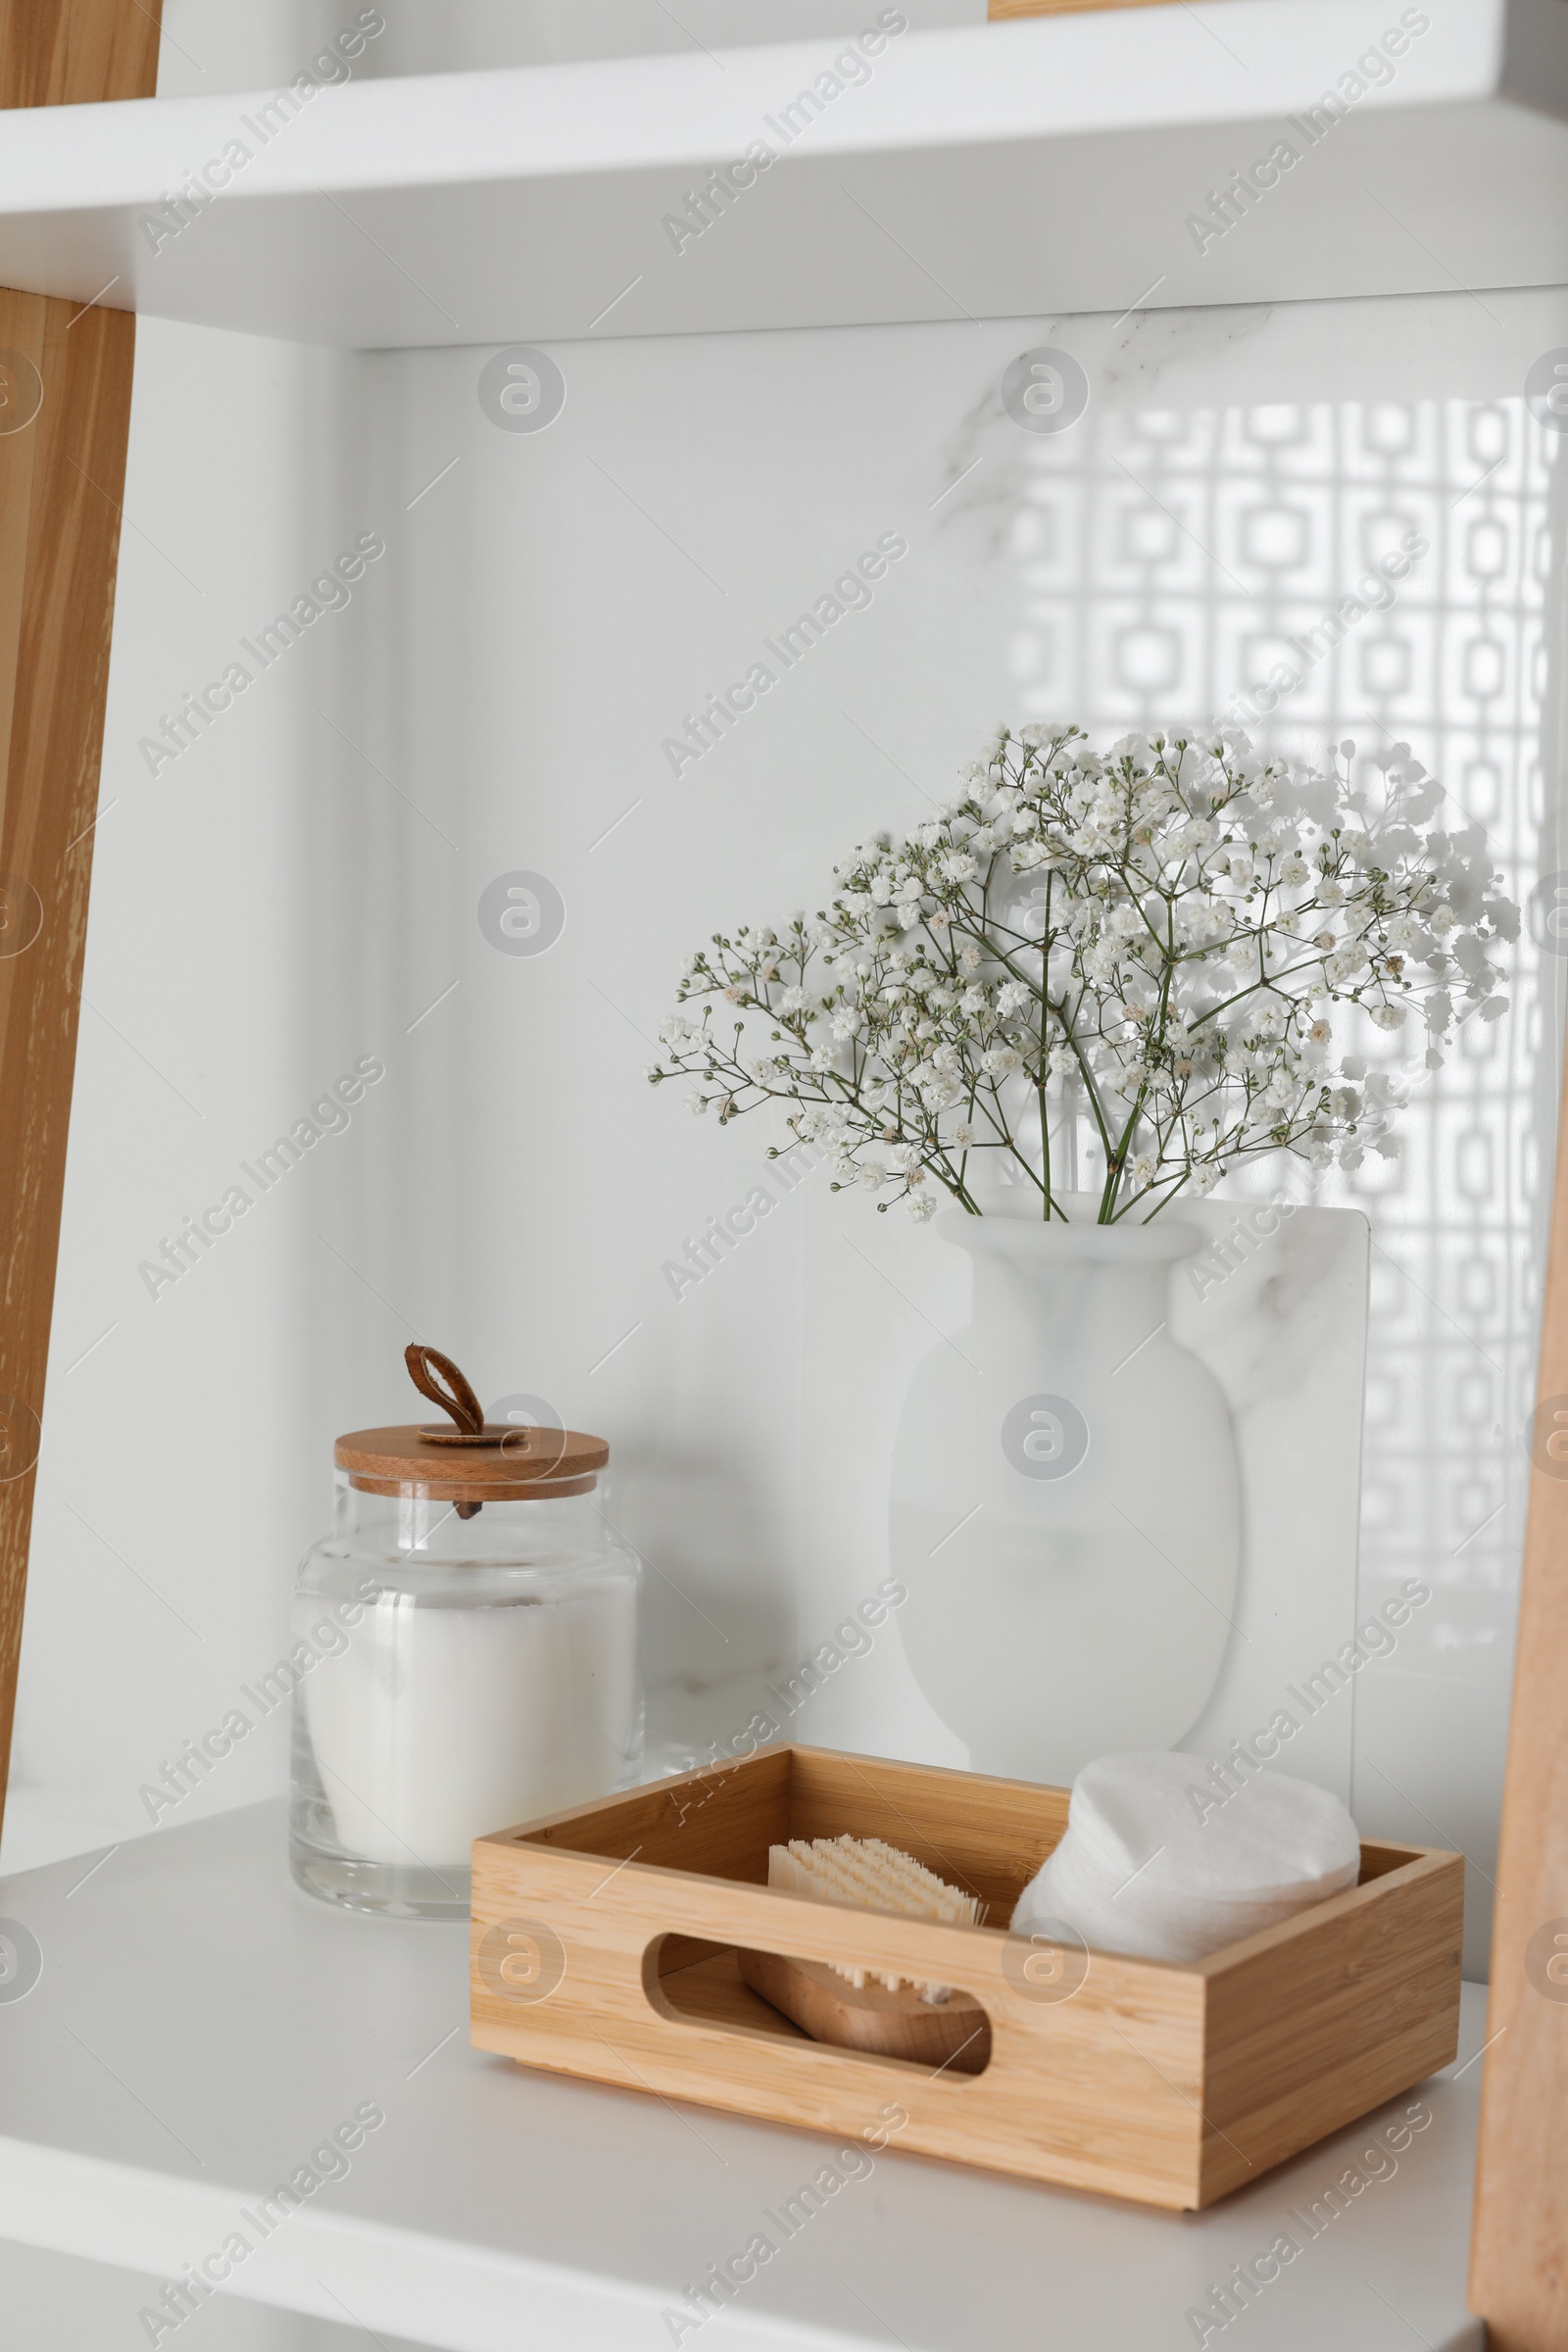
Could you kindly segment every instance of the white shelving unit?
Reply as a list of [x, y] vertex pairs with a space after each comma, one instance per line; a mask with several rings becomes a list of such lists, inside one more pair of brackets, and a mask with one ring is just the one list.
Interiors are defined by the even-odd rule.
[[[1568, 282], [1568, 0], [1186, 0], [897, 38], [814, 113], [800, 103], [836, 51], [827, 41], [535, 69], [358, 81], [290, 103], [275, 92], [12, 113], [0, 120], [0, 283], [215, 327], [353, 349], [393, 349], [1279, 302]], [[662, 2315], [708, 2267], [732, 2255], [824, 2159], [814, 2137], [517, 2069], [468, 2050], [466, 1938], [458, 1933], [330, 1917], [288, 1886], [280, 1808], [269, 1805], [0, 1882], [0, 1914], [36, 1937], [44, 1972], [23, 2000], [0, 1997], [0, 2231], [24, 2244], [175, 2278], [205, 2258], [363, 2102], [385, 2112], [342, 2177], [317, 2191], [233, 2271], [233, 2293], [463, 2352], [510, 2352], [523, 2340], [604, 2352], [668, 2340]], [[1433, 2123], [1316, 2237], [1288, 2217], [1311, 2207], [1408, 2102], [1335, 2136], [1202, 2217], [1159, 2215], [886, 2153], [705, 2331], [708, 2344], [1002, 2352], [1160, 2352], [1195, 2340], [1186, 2312], [1285, 2230], [1302, 2247], [1242, 2332], [1279, 2352], [1427, 2343], [1434, 2352], [1479, 2352], [1464, 2294], [1485, 1995], [1467, 1989], [1459, 2065], [1422, 2089]], [[775, 159], [690, 235], [692, 191], [761, 140]], [[1214, 194], [1286, 139], [1297, 160], [1215, 233]], [[1408, 35], [1382, 78], [1311, 127], [1312, 114], [1402, 22]], [[228, 170], [220, 191], [166, 209], [215, 158]]]
[[[1559, 0], [1429, 0], [1402, 12], [1396, 0], [1218, 0], [897, 36], [838, 94], [802, 106], [834, 51], [828, 42], [355, 83], [290, 101], [274, 93], [40, 110], [7, 116], [0, 139], [0, 283], [261, 334], [368, 349], [1004, 316], [1556, 283], [1568, 276], [1568, 11]], [[698, 234], [666, 227], [709, 174], [760, 139], [777, 157]], [[1285, 140], [1299, 157], [1222, 229], [1208, 199]], [[172, 217], [159, 208], [214, 161], [221, 191]], [[1389, 33], [1375, 81], [1354, 97], [1345, 81]], [[1308, 116], [1338, 90], [1343, 118]]]
[[[21, 1922], [42, 1950], [42, 1975], [23, 1999], [0, 2003], [0, 2214], [11, 2237], [177, 2279], [239, 2230], [253, 2250], [232, 2264], [233, 2290], [256, 2300], [463, 2352], [514, 2352], [519, 2343], [571, 2345], [573, 2352], [638, 2352], [670, 2337], [662, 2316], [708, 2268], [739, 2251], [833, 2152], [819, 2136], [520, 2069], [468, 2048], [466, 1933], [331, 1914], [288, 1884], [281, 1805], [262, 1805], [118, 1848], [0, 1882], [0, 1916]], [[1157, 2213], [887, 2152], [823, 2204], [693, 2342], [871, 2352], [902, 2342], [911, 2352], [1176, 2352], [1196, 2337], [1186, 2313], [1284, 2232], [1300, 2250], [1234, 2327], [1274, 2352], [1385, 2352], [1424, 2340], [1433, 2352], [1479, 2352], [1481, 2331], [1463, 2302], [1485, 1993], [1467, 1987], [1457, 2066], [1200, 2216]], [[382, 2113], [339, 2177], [264, 2216], [261, 2203], [366, 2103]], [[1342, 2189], [1337, 2213], [1324, 2193], [1356, 2164], [1362, 2186]], [[1400, 2144], [1398, 2126], [1416, 2105], [1431, 2119]]]

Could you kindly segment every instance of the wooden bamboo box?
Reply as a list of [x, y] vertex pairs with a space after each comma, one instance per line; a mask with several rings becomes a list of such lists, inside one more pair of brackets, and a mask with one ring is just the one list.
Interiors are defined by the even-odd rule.
[[[473, 2044], [534, 2066], [1169, 2208], [1202, 2208], [1452, 2060], [1458, 2032], [1463, 1861], [1454, 1853], [1364, 1840], [1360, 1884], [1286, 1924], [1185, 1966], [1034, 1943], [1004, 1933], [1018, 1894], [1066, 1827], [1066, 1790], [786, 1744], [476, 1840], [473, 1850], [471, 2011]], [[850, 2050], [810, 2039], [742, 1982], [737, 1949], [881, 1968], [950, 1984], [979, 2000], [991, 2023], [991, 2055], [977, 2074]], [[883, 1838], [984, 1900], [990, 1925], [956, 1928], [823, 1904], [766, 1887], [769, 1844], [846, 1834]]]

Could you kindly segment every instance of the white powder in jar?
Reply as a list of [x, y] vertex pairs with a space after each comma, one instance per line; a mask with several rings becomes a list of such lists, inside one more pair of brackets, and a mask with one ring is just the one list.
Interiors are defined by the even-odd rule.
[[[384, 1592], [347, 1637], [347, 1650], [321, 1661], [302, 1686], [312, 1747], [342, 1847], [359, 1857], [387, 1864], [467, 1868], [472, 1838], [612, 1790], [622, 1784], [634, 1754], [638, 1709], [636, 1591], [588, 1579], [576, 1590], [564, 1578], [561, 1592], [491, 1605]], [[320, 1603], [306, 1599], [299, 1633]]]

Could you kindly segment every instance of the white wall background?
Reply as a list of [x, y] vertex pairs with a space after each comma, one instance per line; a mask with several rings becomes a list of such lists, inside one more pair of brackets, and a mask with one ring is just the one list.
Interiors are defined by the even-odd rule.
[[[995, 717], [1072, 714], [1099, 732], [1220, 704], [1352, 582], [1368, 515], [1406, 513], [1435, 542], [1423, 575], [1285, 706], [1276, 737], [1294, 751], [1404, 737], [1488, 830], [1520, 894], [1560, 857], [1562, 468], [1519, 398], [1529, 362], [1568, 338], [1568, 297], [1460, 294], [1421, 301], [560, 346], [567, 405], [543, 434], [503, 433], [477, 403], [482, 351], [340, 357], [142, 323], [83, 1020], [5, 1866], [146, 1830], [137, 1788], [282, 1651], [293, 1563], [325, 1520], [332, 1434], [409, 1410], [400, 1350], [412, 1336], [451, 1348], [487, 1398], [525, 1390], [614, 1442], [617, 1522], [649, 1557], [653, 1734], [672, 1749], [722, 1738], [879, 1575], [886, 1443], [906, 1373], [963, 1299], [945, 1246], [810, 1181], [696, 1292], [674, 1299], [661, 1269], [707, 1216], [745, 1196], [768, 1140], [753, 1120], [720, 1133], [640, 1079], [684, 955], [717, 926], [817, 905], [833, 860], [870, 826], [910, 822]], [[1506, 1712], [1524, 1451], [1560, 1040], [1557, 980], [1524, 946], [1510, 1014], [1419, 1099], [1403, 1162], [1369, 1193], [1377, 1275], [1362, 1570], [1366, 1606], [1415, 1569], [1440, 1590], [1397, 1655], [1356, 1685], [1355, 1808], [1365, 1830], [1464, 1846], [1472, 1860], [1472, 1967], [1483, 1962]], [[151, 1299], [137, 1266], [363, 1053], [388, 1069], [354, 1115], [172, 1290]], [[661, 740], [884, 531], [911, 552], [719, 747], [675, 778]], [[174, 764], [149, 776], [137, 741], [364, 530], [388, 543], [356, 590]], [[236, 25], [197, 1], [171, 11], [166, 87], [275, 80], [337, 15], [315, 7]], [[832, 1690], [805, 1736], [951, 1755], [887, 1639]], [[997, 397], [1005, 363], [1041, 342], [1075, 351], [1095, 387], [1083, 424], [1048, 443], [1017, 431]], [[475, 919], [482, 889], [516, 867], [548, 873], [568, 908], [563, 939], [538, 959], [496, 954]], [[285, 1742], [268, 1724], [175, 1816], [245, 1803], [283, 1785]], [[391, 7], [373, 71], [430, 67], [428, 19]], [[630, 1], [587, 20], [601, 47], [663, 40]], [[705, 41], [736, 34], [718, 8], [685, 18]], [[537, 16], [529, 37], [560, 45], [572, 19]]]

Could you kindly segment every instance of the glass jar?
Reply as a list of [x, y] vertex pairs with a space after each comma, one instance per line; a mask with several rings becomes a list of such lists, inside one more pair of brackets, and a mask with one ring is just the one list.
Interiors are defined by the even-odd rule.
[[640, 1776], [643, 1720], [636, 1614], [642, 1566], [604, 1517], [605, 1442], [577, 1433], [505, 1426], [464, 1436], [410, 1427], [355, 1432], [338, 1440], [334, 1528], [302, 1560], [294, 1603], [291, 1870], [308, 1893], [350, 1908], [412, 1917], [460, 1920], [468, 1914], [470, 1843], [475, 1838], [633, 1785]]

